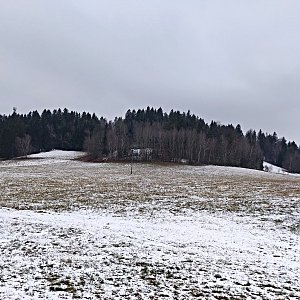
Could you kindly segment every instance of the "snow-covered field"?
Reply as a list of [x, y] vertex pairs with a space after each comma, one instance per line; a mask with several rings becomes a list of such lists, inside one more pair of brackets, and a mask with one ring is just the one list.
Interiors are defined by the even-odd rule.
[[215, 299], [300, 299], [300, 178], [245, 169], [207, 166], [203, 167], [134, 164], [132, 176], [128, 164], [101, 164], [85, 163], [72, 160], [79, 153], [51, 153], [39, 155], [39, 159], [0, 162], [0, 299]]

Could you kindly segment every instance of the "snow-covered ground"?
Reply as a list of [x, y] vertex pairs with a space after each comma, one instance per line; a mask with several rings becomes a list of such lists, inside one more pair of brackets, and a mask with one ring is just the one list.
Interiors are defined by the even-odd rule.
[[300, 178], [245, 169], [218, 167], [165, 166], [142, 164], [133, 164], [133, 175], [130, 175], [130, 164], [100, 164], [86, 163], [70, 160], [60, 155], [50, 159], [49, 156], [39, 160], [0, 162], [0, 299], [193, 299], [300, 299], [300, 275]]
[[85, 154], [84, 152], [76, 151], [69, 151], [57, 150], [53, 150], [48, 152], [43, 152], [35, 154], [28, 155], [27, 158], [36, 159], [47, 159], [64, 160], [68, 160], [77, 158]]
[[262, 229], [249, 223], [252, 219], [219, 214], [196, 213], [190, 216], [169, 216], [151, 219], [119, 217], [90, 212], [42, 213], [1, 209], [0, 214], [1, 226], [0, 299], [71, 299], [75, 296], [79, 299], [136, 299], [142, 298], [146, 299], [167, 297], [173, 299], [188, 299], [202, 297], [206, 299], [221, 299], [214, 296], [241, 299], [299, 299], [299, 236], [288, 232], [283, 232], [269, 228]]
[[278, 174], [289, 174], [286, 170], [282, 168], [271, 164], [267, 162], [263, 162], [263, 165], [264, 171]]
[[24, 167], [47, 165], [52, 164], [60, 164], [64, 161], [74, 160], [83, 156], [87, 153], [79, 151], [78, 151], [75, 151], [54, 150], [47, 152], [43, 152], [35, 154], [32, 154], [25, 157], [20, 157], [11, 161], [2, 161], [0, 165], [0, 168], [5, 166], [6, 165], [7, 165], [19, 167], [25, 166]]

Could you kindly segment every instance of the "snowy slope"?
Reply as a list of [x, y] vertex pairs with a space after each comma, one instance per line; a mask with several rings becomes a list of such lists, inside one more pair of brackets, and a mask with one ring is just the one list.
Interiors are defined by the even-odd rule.
[[69, 151], [57, 150], [53, 150], [48, 152], [43, 152], [35, 154], [29, 155], [26, 157], [30, 158], [49, 159], [63, 160], [74, 159], [79, 157], [85, 154], [84, 152], [76, 151]]
[[280, 167], [276, 166], [264, 161], [263, 164], [264, 171], [272, 173], [281, 174], [289, 174], [286, 170]]

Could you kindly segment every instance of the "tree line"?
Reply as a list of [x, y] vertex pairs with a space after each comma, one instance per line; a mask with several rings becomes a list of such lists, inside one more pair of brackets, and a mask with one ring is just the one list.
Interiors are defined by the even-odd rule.
[[196, 165], [205, 164], [210, 164], [261, 169], [263, 160], [284, 168], [291, 172], [300, 172], [300, 150], [295, 142], [287, 142], [285, 138], [278, 138], [276, 133], [270, 134], [249, 130], [244, 134], [240, 125], [223, 125], [213, 121], [209, 124], [194, 114], [171, 110], [170, 113], [163, 112], [162, 108], [156, 109], [148, 107], [146, 109], [128, 110], [124, 118], [116, 118], [112, 121], [107, 121], [104, 117], [99, 118], [94, 114], [84, 112], [81, 114], [67, 109], [45, 110], [40, 114], [35, 110], [26, 115], [18, 114], [15, 110], [10, 116], [0, 115], [0, 158], [7, 159], [53, 149], [87, 151], [90, 159], [95, 161], [110, 160], [129, 160], [136, 159], [141, 160], [171, 162], [183, 162]]

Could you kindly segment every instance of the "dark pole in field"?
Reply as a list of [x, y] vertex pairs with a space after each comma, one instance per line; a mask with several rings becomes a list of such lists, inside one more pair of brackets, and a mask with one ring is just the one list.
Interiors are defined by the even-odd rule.
[[133, 172], [132, 163], [133, 165], [133, 151], [131, 148], [131, 158], [130, 171], [131, 176]]

